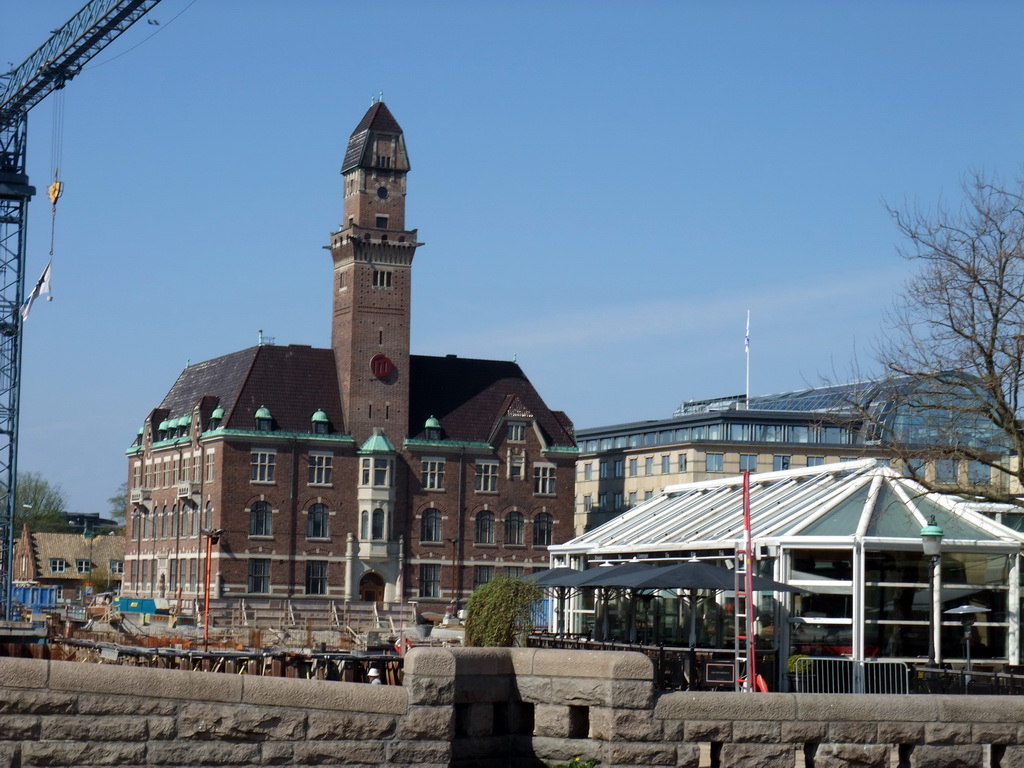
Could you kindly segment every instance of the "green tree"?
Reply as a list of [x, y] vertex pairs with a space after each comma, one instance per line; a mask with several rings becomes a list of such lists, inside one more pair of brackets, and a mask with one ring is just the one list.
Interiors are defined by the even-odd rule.
[[124, 524], [128, 500], [128, 488], [126, 480], [118, 488], [117, 493], [108, 499], [109, 507], [108, 513], [112, 519], [116, 520], [122, 525]]
[[66, 517], [67, 511], [67, 497], [59, 485], [51, 483], [38, 472], [18, 473], [15, 494], [15, 535], [19, 535], [23, 526], [27, 524], [32, 532], [67, 532], [71, 530]]
[[475, 589], [468, 602], [465, 632], [467, 645], [507, 647], [514, 645], [518, 637], [532, 631], [535, 606], [543, 598], [543, 590], [534, 583], [514, 578], [501, 576]]

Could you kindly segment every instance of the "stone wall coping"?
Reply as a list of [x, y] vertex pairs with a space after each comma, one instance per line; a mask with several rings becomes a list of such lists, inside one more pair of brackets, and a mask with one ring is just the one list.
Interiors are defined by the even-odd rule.
[[649, 681], [653, 681], [654, 671], [653, 662], [642, 653], [623, 651], [569, 651], [553, 649], [519, 648], [483, 648], [471, 647], [435, 648], [422, 647], [412, 649], [405, 659], [405, 675], [428, 676], [475, 675], [495, 675]]
[[374, 686], [358, 683], [155, 669], [140, 667], [89, 664], [64, 661], [50, 661], [1, 657], [0, 662], [0, 686], [16, 688], [43, 688], [53, 691], [136, 696], [148, 699], [170, 699], [194, 702], [213, 702], [379, 714], [403, 715], [408, 711], [408, 692], [399, 686]]

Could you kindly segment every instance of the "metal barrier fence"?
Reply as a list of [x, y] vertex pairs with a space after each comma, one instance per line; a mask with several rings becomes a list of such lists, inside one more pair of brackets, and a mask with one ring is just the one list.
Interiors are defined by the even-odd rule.
[[792, 690], [798, 693], [856, 693], [879, 694], [905, 694], [910, 692], [912, 668], [904, 662], [880, 660], [858, 661], [840, 657], [799, 657], [794, 660], [792, 670]]

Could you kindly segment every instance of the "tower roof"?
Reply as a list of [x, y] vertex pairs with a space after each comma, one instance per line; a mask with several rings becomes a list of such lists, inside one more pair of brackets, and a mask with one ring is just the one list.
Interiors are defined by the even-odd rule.
[[378, 153], [374, 151], [374, 138], [382, 134], [395, 138], [396, 148], [385, 153], [392, 156], [391, 164], [382, 167], [389, 170], [409, 171], [408, 158], [405, 149], [402, 129], [386, 106], [381, 100], [371, 106], [351, 134], [344, 157], [341, 173], [345, 173], [353, 168], [362, 167], [366, 168], [377, 167]]

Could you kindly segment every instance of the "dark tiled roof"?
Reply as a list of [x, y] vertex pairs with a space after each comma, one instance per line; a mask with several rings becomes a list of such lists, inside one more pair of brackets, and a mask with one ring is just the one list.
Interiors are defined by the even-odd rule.
[[356, 127], [350, 136], [342, 166], [342, 173], [359, 165], [363, 157], [368, 138], [371, 132], [380, 132], [398, 134], [402, 133], [400, 126], [383, 102], [373, 104]]
[[424, 438], [424, 424], [430, 416], [439, 419], [447, 439], [483, 442], [488, 441], [497, 422], [509, 412], [533, 414], [549, 445], [571, 447], [575, 445], [571, 427], [564, 415], [558, 416], [548, 408], [518, 365], [511, 362], [450, 357], [437, 357], [413, 355], [410, 362], [410, 438]]
[[342, 432], [344, 424], [334, 356], [332, 350], [299, 345], [279, 346], [261, 345], [190, 366], [183, 372], [161, 404], [174, 415], [190, 413], [203, 396], [215, 396], [225, 411], [224, 427], [247, 430], [254, 429], [254, 412], [263, 405], [272, 413], [275, 429], [302, 433], [310, 431], [310, 417], [319, 408], [326, 412], [333, 432]]

